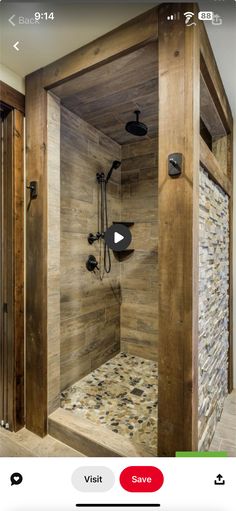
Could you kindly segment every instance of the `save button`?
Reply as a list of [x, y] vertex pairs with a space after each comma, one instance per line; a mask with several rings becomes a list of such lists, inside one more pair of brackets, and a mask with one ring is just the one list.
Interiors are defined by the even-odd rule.
[[151, 466], [131, 466], [123, 470], [120, 475], [120, 483], [123, 488], [127, 491], [132, 492], [154, 492], [160, 489], [164, 481], [164, 477], [162, 473], [158, 468]]

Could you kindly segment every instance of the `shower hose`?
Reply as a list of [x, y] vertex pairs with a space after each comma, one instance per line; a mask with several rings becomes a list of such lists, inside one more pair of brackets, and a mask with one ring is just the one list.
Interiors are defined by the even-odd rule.
[[110, 250], [106, 243], [104, 239], [104, 234], [105, 232], [108, 228], [108, 217], [107, 194], [107, 183], [104, 175], [100, 181], [101, 191], [100, 214], [100, 223], [101, 221], [100, 230], [101, 234], [102, 232], [103, 238], [103, 270], [101, 273], [101, 278], [103, 278], [103, 275], [104, 271], [109, 274], [111, 270], [111, 259]]

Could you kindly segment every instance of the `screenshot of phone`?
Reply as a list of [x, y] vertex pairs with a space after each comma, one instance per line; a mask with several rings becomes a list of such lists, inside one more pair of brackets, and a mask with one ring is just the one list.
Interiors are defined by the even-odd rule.
[[236, 228], [235, 130], [236, 100], [236, 0], [214, 0], [193, 2], [62, 0], [44, 2], [0, 0], [0, 94], [1, 128], [0, 221], [0, 507], [2, 511], [68, 511], [72, 510], [129, 511], [233, 511], [235, 507], [234, 490], [236, 482], [236, 285], [235, 272]]

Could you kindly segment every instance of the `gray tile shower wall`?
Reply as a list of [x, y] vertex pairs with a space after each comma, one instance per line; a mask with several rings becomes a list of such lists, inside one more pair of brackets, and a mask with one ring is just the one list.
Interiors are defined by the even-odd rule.
[[220, 418], [223, 407], [224, 399], [227, 394], [228, 362], [228, 331], [229, 309], [228, 293], [229, 289], [229, 204], [228, 197], [219, 186], [212, 181], [204, 170], [200, 169], [199, 188], [199, 450], [208, 450], [214, 434], [217, 422]]
[[132, 234], [133, 238], [132, 246], [135, 250], [129, 259], [121, 263], [121, 292], [122, 296], [121, 315], [121, 345], [122, 351], [151, 360], [157, 360], [158, 325], [158, 213], [157, 209], [158, 195], [158, 172], [157, 149], [157, 140], [156, 138], [136, 141], [122, 146], [121, 195], [121, 202], [122, 220], [133, 221]]
[[[87, 258], [91, 253], [99, 260], [99, 243], [95, 242], [91, 247], [88, 243], [87, 237], [90, 232], [96, 233], [98, 229], [98, 186], [95, 173], [109, 170], [112, 160], [121, 160], [121, 149], [118, 144], [62, 106], [61, 111], [61, 251], [60, 255], [61, 277], [61, 384], [62, 390], [87, 374], [108, 360], [120, 350], [120, 264], [112, 255], [112, 272], [101, 281], [98, 273], [88, 272], [85, 266]], [[108, 200], [109, 222], [120, 220], [120, 168], [113, 173], [108, 186]]]

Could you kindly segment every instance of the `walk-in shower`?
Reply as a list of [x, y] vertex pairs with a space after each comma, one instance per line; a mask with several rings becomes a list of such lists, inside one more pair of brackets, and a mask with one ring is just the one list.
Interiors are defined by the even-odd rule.
[[[117, 72], [118, 61], [109, 62], [87, 75], [85, 88], [81, 91], [79, 83], [73, 106], [61, 105], [60, 131], [61, 152], [60, 209], [61, 213], [60, 232], [60, 398], [61, 409], [57, 412], [62, 418], [64, 435], [67, 421], [72, 421], [77, 433], [83, 431], [91, 448], [89, 454], [129, 456], [155, 456], [157, 452], [157, 379], [158, 305], [158, 212], [157, 97], [157, 77], [156, 44], [151, 44], [119, 58], [119, 76]], [[141, 76], [140, 64], [144, 62], [145, 68]], [[132, 123], [130, 132], [125, 128], [128, 122]], [[138, 108], [142, 113], [137, 115], [132, 113]]]

